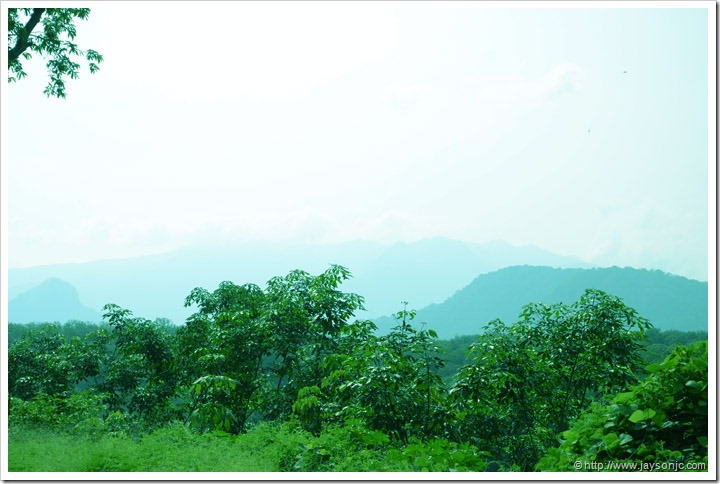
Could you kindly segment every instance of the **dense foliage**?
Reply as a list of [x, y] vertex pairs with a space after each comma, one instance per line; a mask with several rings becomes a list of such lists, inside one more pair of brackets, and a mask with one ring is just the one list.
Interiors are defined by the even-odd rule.
[[[351, 470], [454, 471], [509, 470], [562, 469], [571, 452], [588, 452], [587, 459], [606, 455], [594, 454], [596, 433], [566, 444], [577, 425], [595, 425], [612, 430], [622, 444], [645, 442], [649, 455], [707, 459], [707, 357], [694, 346], [677, 348], [669, 360], [643, 368], [644, 334], [660, 338], [647, 321], [617, 298], [597, 290], [588, 290], [574, 305], [527, 304], [514, 325], [493, 320], [483, 335], [440, 343], [434, 330], [415, 324], [416, 313], [406, 307], [395, 315], [396, 326], [386, 335], [378, 335], [373, 322], [351, 319], [363, 305], [363, 297], [339, 289], [351, 273], [341, 266], [332, 266], [317, 277], [299, 270], [270, 280], [265, 288], [224, 282], [214, 291], [196, 287], [184, 302], [197, 311], [178, 329], [161, 320], [149, 321], [111, 303], [104, 307], [104, 324], [99, 327], [77, 323], [11, 328], [15, 339], [8, 351], [12, 463], [17, 471], [31, 465], [20, 450], [35, 444], [31, 437], [49, 432], [48, 442], [64, 442], [64, 435], [74, 436], [81, 446], [94, 442], [151, 449], [176, 441], [180, 447], [211, 441], [224, 448], [260, 438], [269, 454], [262, 469], [246, 460], [243, 470]], [[157, 458], [152, 463], [132, 450], [138, 465], [89, 465], [91, 470], [176, 470], [177, 464]], [[615, 395], [616, 415], [599, 412], [607, 395]], [[687, 373], [682, 352], [693, 355], [695, 369]], [[242, 464], [227, 462], [211, 470], [238, 470]], [[637, 431], [653, 432], [653, 440], [641, 437]], [[687, 397], [677, 394], [680, 379]], [[639, 384], [640, 371], [652, 373]], [[690, 457], [685, 454], [690, 444], [695, 445]]]
[[[593, 400], [607, 391], [624, 388], [631, 381], [640, 362], [638, 356], [639, 338], [650, 324], [616, 298], [595, 290], [588, 290], [573, 306], [534, 304], [527, 305], [516, 324], [508, 326], [500, 321], [491, 322], [487, 331], [470, 348], [473, 361], [459, 370], [457, 381], [453, 389], [454, 405], [461, 418], [456, 428], [463, 440], [486, 442], [505, 467], [515, 465], [526, 471], [531, 470], [537, 460], [555, 440], [555, 436]], [[487, 431], [478, 433], [479, 428]]]
[[645, 464], [665, 465], [667, 470], [691, 470], [705, 468], [698, 463], [708, 464], [708, 346], [706, 341], [678, 347], [662, 363], [648, 365], [649, 376], [626, 392], [619, 393], [605, 404], [597, 402], [577, 419], [570, 429], [562, 433], [562, 444], [548, 453], [538, 464], [537, 469], [559, 471], [588, 470], [586, 463], [596, 462], [613, 463], [600, 470], [615, 471]]

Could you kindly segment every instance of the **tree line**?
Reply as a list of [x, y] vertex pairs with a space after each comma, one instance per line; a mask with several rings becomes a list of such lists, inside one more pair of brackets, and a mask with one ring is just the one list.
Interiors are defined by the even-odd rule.
[[[379, 445], [402, 450], [423, 443], [436, 443], [451, 453], [461, 447], [474, 456], [467, 470], [572, 470], [570, 456], [581, 453], [588, 458], [607, 454], [617, 458], [656, 457], [663, 452], [682, 462], [707, 461], [707, 342], [678, 347], [662, 361], [647, 365], [642, 356], [652, 324], [616, 297], [591, 288], [574, 304], [527, 304], [514, 324], [495, 320], [467, 346], [467, 354], [451, 375], [442, 374], [448, 360], [434, 330], [415, 324], [415, 312], [405, 307], [395, 315], [396, 326], [386, 335], [378, 335], [373, 321], [353, 319], [365, 300], [359, 295], [341, 291], [341, 284], [352, 276], [346, 268], [336, 265], [316, 276], [297, 270], [270, 280], [264, 289], [256, 285], [222, 282], [216, 290], [194, 288], [184, 302], [196, 312], [176, 328], [166, 320], [150, 321], [112, 303], [104, 306], [104, 327], [66, 338], [55, 325], [45, 325], [26, 332], [10, 346], [8, 354], [9, 422], [72, 425], [91, 417], [109, 430], [116, 429], [137, 436], [180, 421], [191, 432], [241, 434], [262, 422], [291, 422], [316, 436], [336, 428], [351, 428], [362, 437], [357, 445]], [[598, 441], [598, 429], [608, 430]]]

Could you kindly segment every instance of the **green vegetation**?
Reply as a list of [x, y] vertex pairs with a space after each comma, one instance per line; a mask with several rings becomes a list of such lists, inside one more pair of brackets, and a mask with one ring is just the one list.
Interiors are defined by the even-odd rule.
[[380, 439], [374, 443], [372, 434], [365, 436], [348, 427], [331, 428], [317, 437], [290, 424], [262, 423], [243, 435], [232, 435], [218, 431], [199, 435], [178, 424], [159, 429], [136, 440], [118, 432], [95, 433], [61, 432], [15, 425], [9, 430], [9, 472], [315, 472], [322, 471], [345, 472], [435, 472], [482, 471], [486, 465], [481, 454], [474, 447], [438, 440], [427, 443], [416, 441], [400, 449], [391, 448]]
[[[653, 327], [644, 331], [644, 337], [640, 342], [643, 347], [639, 354], [644, 364], [661, 363], [673, 350], [678, 345], [689, 345], [698, 341], [706, 341], [708, 337], [708, 331], [693, 331], [661, 330]], [[451, 383], [459, 368], [471, 362], [468, 347], [479, 338], [481, 334], [458, 336], [449, 340], [439, 340], [438, 345], [446, 351], [442, 356], [445, 363], [444, 367], [440, 368], [438, 372], [447, 383]], [[643, 367], [638, 372], [639, 376], [647, 375]]]
[[66, 98], [65, 78], [78, 79], [80, 65], [72, 59], [75, 55], [85, 57], [91, 74], [97, 72], [104, 57], [92, 49], [81, 51], [73, 41], [77, 35], [75, 19], [86, 20], [91, 12], [89, 8], [8, 8], [8, 82], [15, 82], [27, 75], [23, 68], [22, 61], [32, 59], [32, 52], [45, 57], [49, 81], [43, 92], [49, 97]]
[[[457, 381], [451, 391], [459, 418], [457, 429], [461, 439], [476, 443], [484, 442], [504, 466], [517, 466], [524, 471], [531, 471], [538, 459], [555, 440], [555, 436], [594, 399], [607, 392], [623, 388], [633, 380], [634, 370], [639, 367], [639, 339], [650, 324], [616, 298], [594, 290], [589, 290], [573, 306], [533, 304], [527, 305], [517, 323], [508, 327], [500, 321], [491, 322], [488, 329], [470, 349], [472, 356], [471, 363], [459, 369]], [[476, 429], [494, 429], [493, 433], [480, 432]]]
[[[597, 290], [587, 290], [574, 304], [527, 304], [514, 325], [493, 320], [482, 335], [451, 340], [445, 349], [434, 330], [415, 325], [416, 313], [406, 307], [395, 315], [395, 327], [381, 336], [373, 322], [351, 319], [363, 306], [363, 297], [339, 289], [351, 274], [339, 265], [315, 276], [299, 270], [270, 280], [265, 287], [224, 282], [212, 292], [200, 287], [192, 290], [184, 303], [197, 311], [177, 329], [166, 320], [148, 320], [114, 304], [106, 304], [101, 327], [79, 322], [12, 327], [13, 342], [8, 353], [10, 471], [501, 471], [564, 470], [572, 459], [671, 458], [684, 463], [707, 462], [707, 343], [670, 348], [673, 340], [688, 342], [704, 334], [668, 334], [653, 330], [649, 322], [618, 298]], [[663, 363], [643, 361], [644, 348], [652, 341], [652, 358], [673, 351]]]
[[[576, 421], [569, 430], [562, 433], [562, 445], [553, 449], [538, 463], [538, 470], [565, 471], [579, 470], [574, 467], [575, 462], [612, 462], [616, 464], [635, 464], [639, 462], [664, 463], [679, 463], [687, 469], [697, 468], [691, 465], [701, 463], [707, 465], [708, 459], [707, 417], [708, 413], [708, 346], [706, 341], [694, 343], [688, 347], [679, 346], [660, 364], [651, 364], [647, 368], [650, 374], [645, 380], [633, 386], [626, 392], [619, 393], [606, 404], [597, 402]], [[615, 468], [607, 468], [603, 470], [618, 470]]]

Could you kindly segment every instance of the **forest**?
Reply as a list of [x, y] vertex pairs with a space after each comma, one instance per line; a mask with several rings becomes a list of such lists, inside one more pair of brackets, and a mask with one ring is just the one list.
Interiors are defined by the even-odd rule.
[[81, 322], [8, 324], [9, 471], [141, 472], [146, 471], [375, 472], [706, 471], [708, 462], [708, 341], [706, 332], [661, 331], [616, 296], [590, 288], [573, 304], [526, 303], [515, 322], [490, 321], [482, 334], [441, 341], [403, 302], [389, 334], [378, 335], [373, 321], [353, 319], [365, 299], [340, 287], [352, 276], [345, 267], [334, 265], [317, 276], [298, 270], [270, 279], [264, 287], [223, 282], [215, 289], [194, 288], [184, 301], [195, 312], [179, 327], [164, 319], [147, 320], [115, 304], [106, 304], [101, 325]]

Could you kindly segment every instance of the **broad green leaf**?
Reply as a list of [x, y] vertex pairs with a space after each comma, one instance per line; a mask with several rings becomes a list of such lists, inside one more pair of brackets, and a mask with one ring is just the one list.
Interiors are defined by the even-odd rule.
[[637, 410], [629, 417], [629, 421], [633, 423], [637, 423], [645, 419], [645, 413], [641, 410]]
[[634, 394], [633, 392], [625, 392], [623, 393], [619, 393], [613, 400], [615, 403], [624, 404], [626, 403], [633, 398]]
[[619, 444], [622, 445], [623, 445], [633, 440], [633, 437], [630, 435], [626, 433], [622, 433], [619, 437]]
[[606, 434], [603, 438], [604, 443], [609, 447], [617, 443], [619, 439], [617, 435], [613, 431], [612, 433]]

